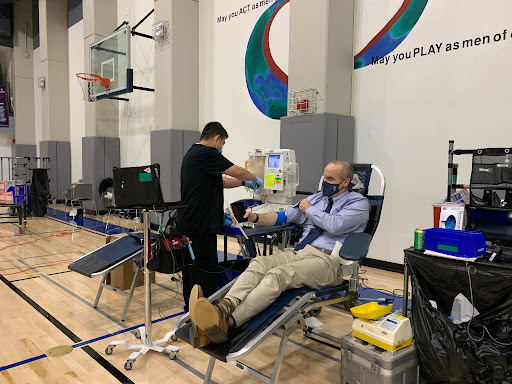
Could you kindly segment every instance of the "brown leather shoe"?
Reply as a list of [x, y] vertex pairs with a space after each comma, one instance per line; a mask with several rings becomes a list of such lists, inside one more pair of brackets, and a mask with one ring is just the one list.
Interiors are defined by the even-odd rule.
[[211, 303], [205, 298], [198, 298], [195, 304], [194, 315], [196, 320], [195, 324], [201, 329], [205, 331], [208, 338], [211, 342], [216, 343], [225, 342], [228, 338], [228, 325], [227, 321], [223, 316], [219, 308]]
[[191, 326], [189, 330], [189, 337], [191, 345], [195, 348], [203, 347], [211, 343], [207, 336], [206, 332], [200, 329], [196, 324], [195, 320], [196, 316], [194, 308], [195, 308], [198, 299], [203, 298], [203, 293], [201, 287], [195, 284], [191, 291], [189, 302], [189, 312], [192, 322]]

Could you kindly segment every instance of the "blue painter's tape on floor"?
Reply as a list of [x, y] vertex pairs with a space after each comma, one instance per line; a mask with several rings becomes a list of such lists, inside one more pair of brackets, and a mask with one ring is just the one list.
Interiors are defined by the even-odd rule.
[[57, 219], [66, 222], [70, 224], [75, 225], [104, 234], [111, 235], [123, 233], [133, 232], [133, 230], [128, 228], [122, 227], [116, 225], [110, 224], [90, 218], [74, 219], [71, 217], [64, 211], [59, 210], [48, 207], [46, 217]]
[[3, 371], [9, 369], [25, 364], [35, 361], [39, 360], [46, 357], [45, 353], [41, 355], [37, 356], [15, 363], [0, 367], [0, 371]]

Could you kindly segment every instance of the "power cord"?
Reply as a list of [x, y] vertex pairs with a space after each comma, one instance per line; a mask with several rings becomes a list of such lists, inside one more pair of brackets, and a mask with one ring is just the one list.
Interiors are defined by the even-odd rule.
[[482, 335], [480, 339], [476, 339], [471, 336], [470, 329], [470, 324], [474, 317], [475, 307], [474, 308], [473, 294], [471, 276], [471, 274], [477, 274], [477, 269], [474, 265], [469, 266], [469, 262], [466, 262], [466, 266], [468, 275], [469, 286], [470, 290], [470, 295], [472, 307], [472, 315], [467, 325], [467, 332], [470, 339], [475, 342], [481, 342], [484, 338], [486, 332], [492, 341], [502, 346], [512, 346], [512, 343], [503, 343], [495, 339], [490, 333], [486, 326], [482, 324], [483, 329], [482, 331]]

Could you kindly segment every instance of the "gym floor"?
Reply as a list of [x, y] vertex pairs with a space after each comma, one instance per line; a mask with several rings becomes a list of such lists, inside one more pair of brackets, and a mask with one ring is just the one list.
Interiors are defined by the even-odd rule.
[[[26, 233], [20, 235], [16, 224], [0, 224], [0, 299], [3, 304], [0, 309], [0, 383], [159, 383], [163, 381], [179, 383], [202, 383], [210, 357], [180, 341], [172, 344], [181, 348], [175, 360], [171, 361], [164, 355], [152, 352], [139, 357], [130, 371], [126, 371], [123, 366], [131, 352], [119, 345], [112, 355], [105, 355], [105, 349], [111, 340], [125, 340], [132, 344], [139, 344], [131, 328], [144, 323], [144, 287], [136, 288], [125, 321], [120, 321], [125, 297], [104, 289], [97, 309], [93, 305], [101, 278], [88, 278], [68, 270], [67, 266], [74, 260], [104, 245], [107, 235], [68, 224], [49, 216], [40, 218], [29, 218]], [[311, 340], [297, 327], [286, 348], [279, 383], [326, 383], [339, 382], [341, 369], [341, 351]], [[156, 273], [156, 281], [152, 286], [152, 320], [165, 319], [153, 325], [153, 340], [159, 339], [172, 329], [183, 310], [183, 301], [180, 284], [172, 276]], [[273, 336], [242, 361], [266, 375], [271, 374], [280, 339], [277, 334]], [[330, 308], [324, 308], [318, 319], [325, 323], [322, 330], [339, 338], [351, 331], [351, 316]], [[392, 291], [402, 288], [403, 276], [395, 273], [364, 267], [368, 286]], [[217, 362], [212, 377], [216, 383], [261, 383], [233, 365]], [[128, 228], [140, 230], [140, 222], [112, 217], [90, 217]], [[228, 251], [237, 254], [240, 250], [235, 240], [229, 242]], [[218, 249], [223, 250], [223, 240], [219, 236]], [[48, 357], [53, 354], [61, 357]]]

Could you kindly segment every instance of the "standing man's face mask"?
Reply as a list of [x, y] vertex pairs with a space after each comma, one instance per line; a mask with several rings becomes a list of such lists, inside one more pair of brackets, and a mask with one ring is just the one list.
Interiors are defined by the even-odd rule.
[[221, 153], [222, 155], [224, 145], [222, 141], [222, 138], [221, 140], [219, 135], [220, 144], [221, 142], [221, 147], [219, 148], [217, 148], [220, 154]]

